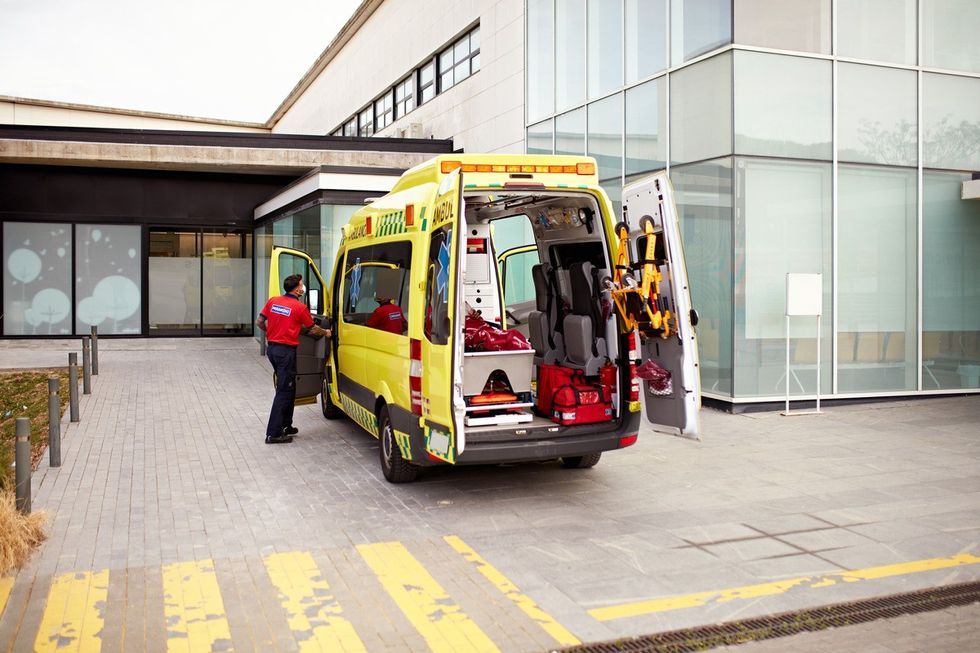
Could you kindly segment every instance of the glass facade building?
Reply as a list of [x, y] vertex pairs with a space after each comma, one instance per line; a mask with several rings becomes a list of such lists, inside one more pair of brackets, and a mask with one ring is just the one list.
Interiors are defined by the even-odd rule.
[[[668, 168], [676, 192], [694, 302], [701, 319], [698, 328], [704, 396], [735, 403], [777, 400], [784, 394], [786, 273], [823, 273], [821, 395], [855, 397], [980, 389], [980, 201], [960, 199], [962, 186], [980, 171], [980, 2], [968, 0], [526, 0], [526, 116], [527, 152], [585, 154], [597, 157], [602, 182], [616, 202], [622, 185], [645, 172]], [[811, 397], [816, 390], [815, 321], [801, 318], [791, 332], [792, 394]]]

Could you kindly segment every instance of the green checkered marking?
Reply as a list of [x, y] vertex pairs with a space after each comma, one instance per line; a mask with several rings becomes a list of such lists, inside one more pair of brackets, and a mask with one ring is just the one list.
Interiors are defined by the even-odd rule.
[[355, 422], [374, 436], [378, 438], [378, 424], [376, 416], [352, 399], [342, 393], [340, 396], [342, 405], [345, 411]]
[[406, 433], [397, 430], [393, 430], [395, 438], [400, 450], [402, 457], [406, 460], [412, 460], [410, 440], [410, 435]]
[[377, 235], [381, 237], [394, 235], [406, 232], [404, 213], [400, 212], [388, 214], [380, 217], [377, 231]]
[[423, 206], [420, 211], [421, 227], [421, 231], [424, 233], [427, 227], [426, 210], [426, 206]]

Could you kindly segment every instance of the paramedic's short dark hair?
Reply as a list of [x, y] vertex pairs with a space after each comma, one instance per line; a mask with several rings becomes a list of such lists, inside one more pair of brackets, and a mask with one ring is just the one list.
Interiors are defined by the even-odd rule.
[[290, 292], [300, 285], [302, 281], [302, 275], [296, 274], [285, 277], [283, 283], [283, 287], [286, 292]]

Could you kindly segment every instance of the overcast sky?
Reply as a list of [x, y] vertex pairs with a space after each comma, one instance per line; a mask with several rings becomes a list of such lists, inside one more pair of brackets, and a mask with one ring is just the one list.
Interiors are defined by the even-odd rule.
[[0, 95], [4, 95], [253, 122], [266, 121], [355, 10], [361, 0], [156, 0], [0, 0]]

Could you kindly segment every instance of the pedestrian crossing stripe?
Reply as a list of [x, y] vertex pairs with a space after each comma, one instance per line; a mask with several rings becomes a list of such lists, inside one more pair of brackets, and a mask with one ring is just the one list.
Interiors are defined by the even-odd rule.
[[83, 651], [98, 651], [101, 647], [101, 636], [104, 626], [105, 612], [108, 602], [109, 570], [104, 570], [97, 572], [84, 572], [63, 574], [54, 578], [50, 588], [44, 613], [35, 639], [34, 650], [38, 653], [67, 649]]
[[344, 617], [342, 608], [331, 592], [329, 585], [322, 575], [311, 554], [307, 552], [295, 552], [274, 554], [266, 557], [264, 562], [271, 581], [280, 594], [282, 605], [288, 616], [289, 628], [296, 634], [300, 653], [311, 653], [323, 651], [365, 652], [366, 648], [349, 621]]
[[552, 637], [560, 646], [575, 646], [582, 642], [559, 623], [549, 614], [542, 609], [529, 597], [521, 592], [518, 587], [499, 571], [483, 558], [460, 538], [454, 535], [443, 537], [445, 542], [465, 559], [475, 565], [478, 571], [533, 621]]
[[345, 412], [360, 426], [376, 437], [378, 437], [378, 424], [377, 417], [358, 403], [346, 395], [342, 393], [340, 395], [341, 402]]
[[442, 587], [408, 551], [399, 541], [359, 545], [357, 549], [389, 595], [423, 638], [434, 653], [500, 652], [498, 648], [470, 617], [463, 612]]
[[163, 567], [164, 611], [167, 628], [167, 653], [224, 650], [229, 650], [231, 646], [230, 630], [214, 567], [213, 560], [206, 560], [173, 563]]

